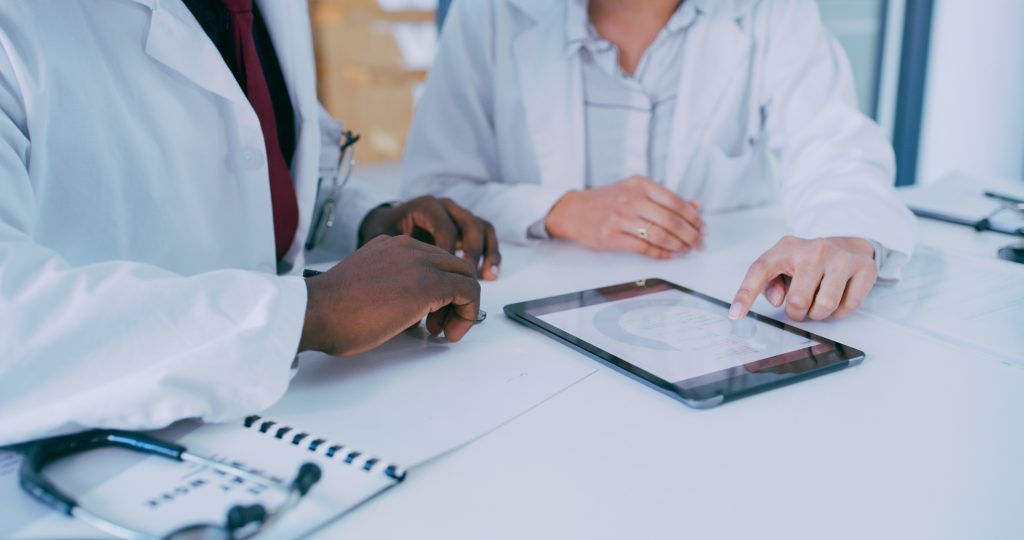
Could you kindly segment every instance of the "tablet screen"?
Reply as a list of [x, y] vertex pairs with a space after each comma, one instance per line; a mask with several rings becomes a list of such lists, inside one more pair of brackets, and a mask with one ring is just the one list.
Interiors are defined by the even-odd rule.
[[670, 288], [658, 292], [537, 315], [539, 319], [569, 334], [592, 344], [666, 381], [682, 381], [814, 346], [821, 343], [749, 317], [736, 322], [727, 318], [727, 308], [679, 290]]

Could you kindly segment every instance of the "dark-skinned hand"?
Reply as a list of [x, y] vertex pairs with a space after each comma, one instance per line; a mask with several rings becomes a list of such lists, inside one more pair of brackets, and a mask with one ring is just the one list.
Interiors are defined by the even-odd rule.
[[460, 248], [463, 252], [463, 258], [473, 266], [477, 276], [489, 281], [498, 279], [501, 261], [497, 238], [493, 226], [447, 198], [436, 198], [432, 196], [423, 196], [394, 207], [381, 207], [369, 212], [360, 229], [360, 243], [380, 235], [407, 235], [454, 254]]
[[299, 351], [315, 350], [338, 356], [354, 355], [375, 348], [427, 316], [427, 328], [434, 336], [443, 333], [447, 341], [459, 341], [472, 327], [479, 311], [480, 288], [475, 269], [470, 263], [435, 247], [406, 236], [382, 236], [372, 240], [333, 268], [317, 276], [306, 279], [308, 299], [304, 326]]

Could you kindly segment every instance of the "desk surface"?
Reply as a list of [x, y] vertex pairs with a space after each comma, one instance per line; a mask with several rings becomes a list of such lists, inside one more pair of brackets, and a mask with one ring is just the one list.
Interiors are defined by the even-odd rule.
[[[705, 538], [1024, 538], [1024, 370], [875, 317], [856, 314], [845, 320], [797, 325], [866, 350], [869, 358], [860, 366], [705, 411], [695, 411], [605, 367], [492, 434], [413, 471], [404, 484], [321, 530], [321, 538], [640, 538], [658, 536]], [[513, 328], [500, 309], [505, 303], [647, 277], [663, 277], [722, 298], [730, 298], [750, 261], [785, 231], [775, 211], [767, 209], [708, 218], [711, 231], [707, 251], [664, 263], [624, 254], [596, 253], [556, 241], [529, 249], [506, 245], [501, 281], [483, 285], [483, 306], [491, 315], [486, 324]], [[924, 241], [963, 252], [978, 251], [973, 238], [946, 234], [941, 224], [922, 223]], [[551, 362], [594, 362], [550, 340]], [[778, 313], [762, 301], [755, 309], [768, 314]], [[501, 350], [489, 362], [517, 352]]]

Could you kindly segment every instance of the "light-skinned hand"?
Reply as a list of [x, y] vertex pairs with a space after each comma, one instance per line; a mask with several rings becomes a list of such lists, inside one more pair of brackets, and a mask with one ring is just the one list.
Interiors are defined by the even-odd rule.
[[844, 237], [805, 239], [786, 236], [754, 262], [749, 269], [735, 297], [728, 316], [735, 320], [745, 317], [758, 295], [762, 293], [774, 307], [780, 307], [785, 301], [787, 317], [798, 322], [805, 319], [822, 320], [831, 316], [837, 318], [845, 317], [857, 309], [876, 281], [877, 273], [872, 244], [865, 239]]
[[[677, 194], [646, 177], [634, 176], [611, 185], [567, 193], [552, 208], [545, 220], [547, 231], [551, 237], [569, 239], [591, 248], [600, 250], [633, 252], [659, 259], [667, 259], [702, 247], [705, 226], [699, 212], [700, 206], [697, 201], [686, 201]], [[639, 233], [640, 229], [647, 229], [646, 240]]]

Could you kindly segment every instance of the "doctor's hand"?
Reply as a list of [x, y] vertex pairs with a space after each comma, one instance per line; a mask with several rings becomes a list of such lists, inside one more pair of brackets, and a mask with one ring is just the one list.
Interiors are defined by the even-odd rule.
[[787, 317], [800, 322], [806, 317], [815, 320], [822, 320], [830, 316], [840, 318], [848, 315], [857, 309], [876, 281], [877, 273], [872, 244], [866, 240], [858, 238], [834, 237], [809, 240], [786, 236], [753, 263], [747, 273], [729, 311], [729, 318], [737, 320], [745, 316], [759, 294], [763, 293], [773, 306], [780, 307], [785, 301]]
[[496, 233], [491, 223], [481, 219], [447, 198], [438, 199], [432, 196], [422, 196], [397, 206], [376, 208], [366, 216], [360, 229], [360, 243], [381, 235], [407, 235], [452, 253], [462, 249], [464, 259], [477, 269], [479, 277], [489, 281], [498, 279], [501, 260]]
[[617, 183], [602, 187], [566, 193], [553, 207], [546, 218], [545, 225], [549, 236], [572, 240], [594, 249], [634, 252], [658, 259], [667, 259], [702, 247], [705, 225], [699, 213], [700, 207], [698, 201], [688, 201], [650, 179], [642, 176], [634, 176]]
[[308, 299], [305, 319], [299, 351], [316, 350], [339, 356], [354, 355], [374, 348], [427, 317], [427, 329], [434, 335], [444, 334], [448, 341], [459, 341], [472, 327], [479, 311], [480, 286], [471, 263], [408, 236], [382, 236], [374, 239], [328, 271], [306, 280]]

